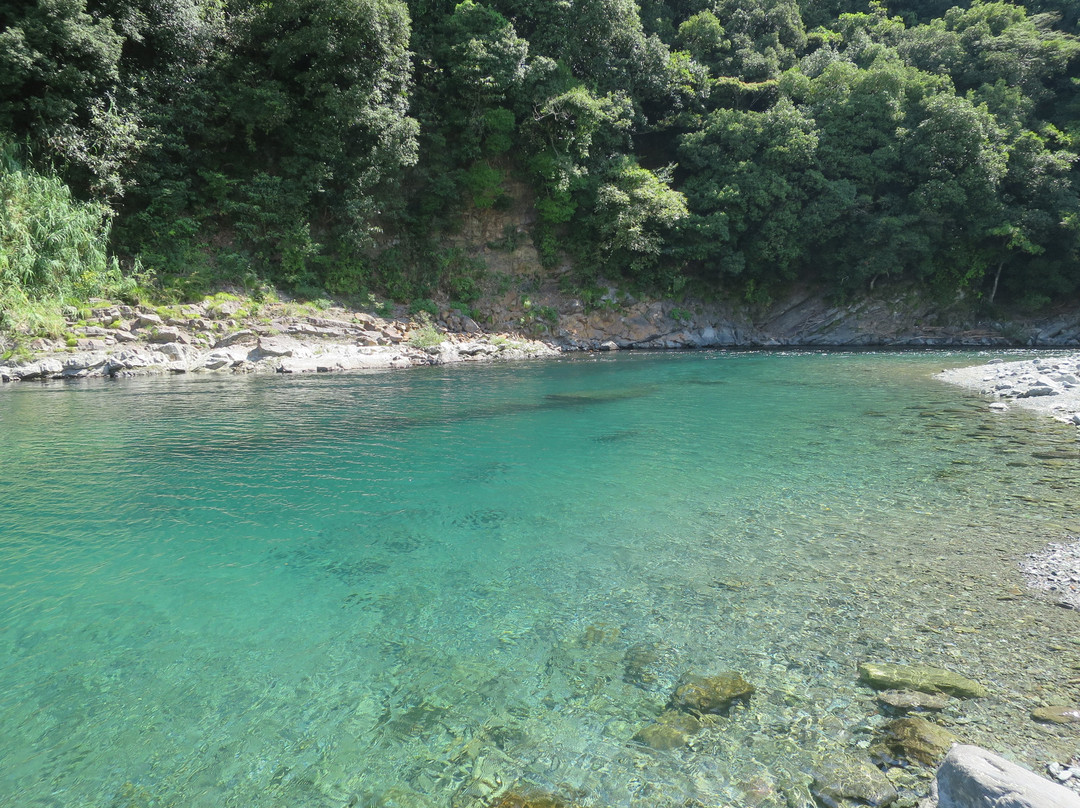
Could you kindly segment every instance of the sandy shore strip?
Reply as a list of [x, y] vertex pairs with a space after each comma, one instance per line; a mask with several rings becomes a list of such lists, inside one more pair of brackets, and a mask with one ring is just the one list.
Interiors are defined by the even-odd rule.
[[945, 370], [935, 377], [943, 381], [980, 392], [995, 399], [990, 405], [991, 409], [1007, 410], [1012, 405], [1051, 416], [1061, 421], [1080, 425], [1080, 353], [1015, 361], [995, 359], [986, 364]]

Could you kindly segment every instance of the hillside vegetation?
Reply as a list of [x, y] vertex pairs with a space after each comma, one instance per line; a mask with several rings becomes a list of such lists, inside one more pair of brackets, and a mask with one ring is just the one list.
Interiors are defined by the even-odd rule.
[[840, 296], [862, 293], [885, 279], [904, 279], [939, 294], [1040, 307], [1080, 291], [1080, 206], [1077, 5], [1071, 0], [952, 3], [930, 0], [860, 3], [855, 0], [470, 0], [39, 0], [0, 5], [0, 284], [0, 303], [9, 327], [38, 303], [98, 295], [193, 295], [226, 281], [256, 290], [264, 282], [306, 293], [364, 300], [373, 292], [402, 302], [439, 296], [467, 304], [480, 294], [484, 267], [448, 239], [467, 211], [507, 207], [509, 181], [529, 187], [536, 215], [521, 225], [547, 267], [570, 263], [569, 284], [587, 291], [601, 276], [660, 295], [693, 290], [760, 299], [793, 282], [811, 283]]

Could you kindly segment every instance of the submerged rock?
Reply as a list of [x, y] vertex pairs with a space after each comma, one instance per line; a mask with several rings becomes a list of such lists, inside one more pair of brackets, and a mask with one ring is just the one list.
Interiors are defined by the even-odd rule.
[[669, 750], [686, 745], [690, 736], [700, 732], [702, 725], [695, 717], [686, 713], [675, 711], [666, 711], [653, 723], [648, 725], [637, 732], [634, 736], [634, 740], [655, 750]]
[[509, 792], [509, 783], [501, 776], [503, 767], [501, 762], [490, 756], [481, 756], [474, 762], [471, 778], [465, 781], [451, 797], [450, 804], [451, 808], [484, 808], [500, 803], [496, 802]]
[[952, 733], [940, 726], [921, 718], [908, 717], [894, 720], [884, 727], [883, 743], [888, 750], [899, 757], [920, 762], [929, 765], [935, 765], [942, 759], [957, 740]]
[[432, 801], [426, 797], [410, 789], [397, 787], [389, 789], [381, 794], [375, 804], [376, 808], [434, 808]]
[[508, 791], [489, 807], [492, 808], [578, 808], [578, 803], [564, 798], [558, 795], [531, 789]]
[[828, 808], [838, 808], [852, 801], [875, 807], [888, 805], [897, 799], [899, 793], [886, 776], [868, 760], [846, 754], [838, 754], [819, 764], [812, 773], [814, 778], [810, 788], [812, 796]]
[[647, 691], [655, 691], [664, 692], [672, 689], [678, 678], [677, 663], [678, 655], [674, 646], [663, 642], [642, 642], [631, 646], [626, 652], [623, 662], [624, 668], [623, 681]]
[[888, 663], [875, 663], [870, 662], [859, 665], [860, 679], [877, 690], [913, 690], [930, 693], [944, 693], [963, 698], [975, 698], [987, 696], [988, 692], [981, 684], [954, 672], [927, 666], [911, 666]]
[[688, 739], [686, 734], [675, 727], [666, 724], [654, 723], [643, 728], [634, 735], [634, 740], [654, 750], [665, 751], [677, 748], [686, 745]]
[[673, 707], [695, 713], [702, 714], [710, 713], [725, 714], [734, 701], [746, 701], [755, 692], [755, 688], [736, 672], [725, 672], [715, 676], [707, 677], [686, 675], [670, 700]]
[[1034, 709], [1031, 714], [1033, 719], [1041, 722], [1050, 723], [1065, 724], [1080, 723], [1080, 707], [1056, 706], [1049, 706]]
[[908, 712], [941, 711], [947, 706], [948, 699], [947, 695], [908, 690], [885, 690], [878, 693], [877, 700], [883, 705], [897, 712]]
[[1080, 808], [1080, 798], [1075, 793], [993, 753], [979, 747], [967, 745], [956, 745], [947, 755], [936, 775], [937, 808], [982, 808], [987, 805], [1002, 808]]

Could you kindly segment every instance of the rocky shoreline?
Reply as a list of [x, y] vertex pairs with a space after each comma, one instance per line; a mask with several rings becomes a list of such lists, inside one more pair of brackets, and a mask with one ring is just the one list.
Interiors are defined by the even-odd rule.
[[1080, 425], [1080, 353], [1018, 361], [992, 360], [984, 365], [945, 370], [936, 376], [943, 381], [980, 392], [995, 399], [990, 405], [991, 409], [1003, 412], [1014, 406], [1049, 415], [1061, 421]]
[[[993, 398], [989, 406], [991, 410], [1005, 413], [1013, 406], [1080, 426], [1080, 353], [1015, 361], [994, 359], [986, 364], [945, 370], [937, 375], [939, 379]], [[1047, 780], [1029, 778], [1025, 771], [998, 760], [982, 761], [978, 750], [974, 755], [964, 751], [972, 759], [958, 768], [971, 770], [956, 776], [948, 761], [938, 773], [935, 790], [928, 804], [950, 805], [971, 804], [972, 798], [982, 800], [1007, 794], [1012, 804], [1030, 806], [1073, 804], [1073, 799], [1047, 790]], [[1080, 610], [1080, 538], [1068, 535], [1065, 542], [1049, 544], [1039, 552], [1027, 554], [1018, 566], [1029, 587], [1046, 592], [1053, 603], [1064, 608]], [[1050, 724], [1068, 724], [1080, 722], [1080, 712], [1076, 706], [1051, 706], [1034, 709], [1032, 716], [1035, 720]], [[1080, 758], [1075, 758], [1067, 764], [1050, 763], [1047, 768], [1048, 775], [1075, 793], [1080, 793]], [[941, 789], [956, 788], [960, 796], [941, 798]], [[962, 779], [965, 785], [957, 786], [951, 781]]]
[[328, 303], [263, 302], [222, 292], [198, 303], [156, 307], [97, 301], [90, 310], [71, 310], [62, 328], [52, 327], [55, 338], [0, 335], [0, 381], [110, 377], [193, 372], [308, 372], [406, 367], [457, 362], [544, 357], [570, 351], [659, 350], [713, 348], [910, 348], [1071, 347], [1080, 345], [1080, 312], [1060, 313], [1021, 322], [981, 322], [960, 302], [948, 310], [897, 287], [888, 296], [835, 305], [811, 290], [793, 290], [781, 299], [757, 306], [737, 301], [640, 301], [612, 286], [590, 304], [561, 292], [554, 278], [539, 284], [509, 272], [510, 288], [503, 293], [493, 292], [467, 312], [421, 300], [434, 315], [430, 323], [389, 304], [357, 311]]
[[0, 382], [102, 377], [115, 378], [168, 374], [205, 373], [300, 373], [390, 369], [480, 361], [532, 359], [559, 355], [559, 350], [548, 343], [509, 334], [486, 334], [470, 318], [459, 318], [460, 331], [441, 329], [424, 319], [387, 319], [366, 313], [334, 308], [320, 309], [277, 303], [257, 306], [257, 314], [245, 309], [246, 300], [213, 300], [202, 303], [156, 309], [121, 305], [94, 307], [85, 319], [69, 321], [64, 339], [34, 339], [0, 362]]
[[[1053, 417], [1059, 421], [1080, 426], [1080, 353], [1009, 362], [997, 358], [984, 365], [951, 369], [938, 374], [938, 379], [994, 397], [989, 406], [992, 411], [1005, 412], [1014, 406]], [[1080, 538], [1069, 537], [1066, 543], [1051, 543], [1040, 552], [1027, 555], [1020, 567], [1030, 587], [1048, 592], [1057, 604], [1066, 608], [1080, 610]]]

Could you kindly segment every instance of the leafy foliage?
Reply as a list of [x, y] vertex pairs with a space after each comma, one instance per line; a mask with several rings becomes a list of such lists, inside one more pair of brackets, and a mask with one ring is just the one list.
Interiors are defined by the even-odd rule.
[[73, 199], [68, 187], [55, 176], [42, 174], [22, 165], [10, 144], [0, 144], [0, 303], [0, 323], [8, 327], [21, 327], [28, 312], [40, 310], [42, 304], [58, 307], [69, 301], [104, 295], [123, 297], [135, 291], [136, 283], [132, 276], [122, 276], [115, 258], [108, 257], [107, 246], [110, 223], [110, 209], [100, 202], [83, 202]]
[[[530, 236], [548, 267], [570, 260], [582, 285], [604, 274], [670, 292], [686, 281], [739, 288], [754, 298], [795, 279], [810, 279], [845, 294], [886, 278], [912, 278], [946, 295], [965, 290], [990, 300], [1057, 299], [1080, 292], [1080, 208], [1076, 145], [1080, 132], [1080, 44], [1075, 7], [1060, 0], [888, 0], [578, 0], [37, 0], [0, 6], [0, 132], [31, 154], [29, 167], [7, 170], [6, 229], [14, 234], [10, 210], [39, 208], [41, 228], [65, 221], [84, 236], [7, 235], [1, 259], [11, 289], [75, 289], [76, 265], [93, 279], [119, 272], [106, 250], [152, 267], [181, 290], [227, 279], [253, 286], [263, 281], [361, 299], [372, 291], [401, 302], [445, 297], [469, 304], [479, 294], [483, 267], [464, 250], [443, 246], [465, 216], [509, 208], [511, 187], [527, 182], [536, 205]], [[47, 248], [24, 245], [66, 244], [62, 260]]]

